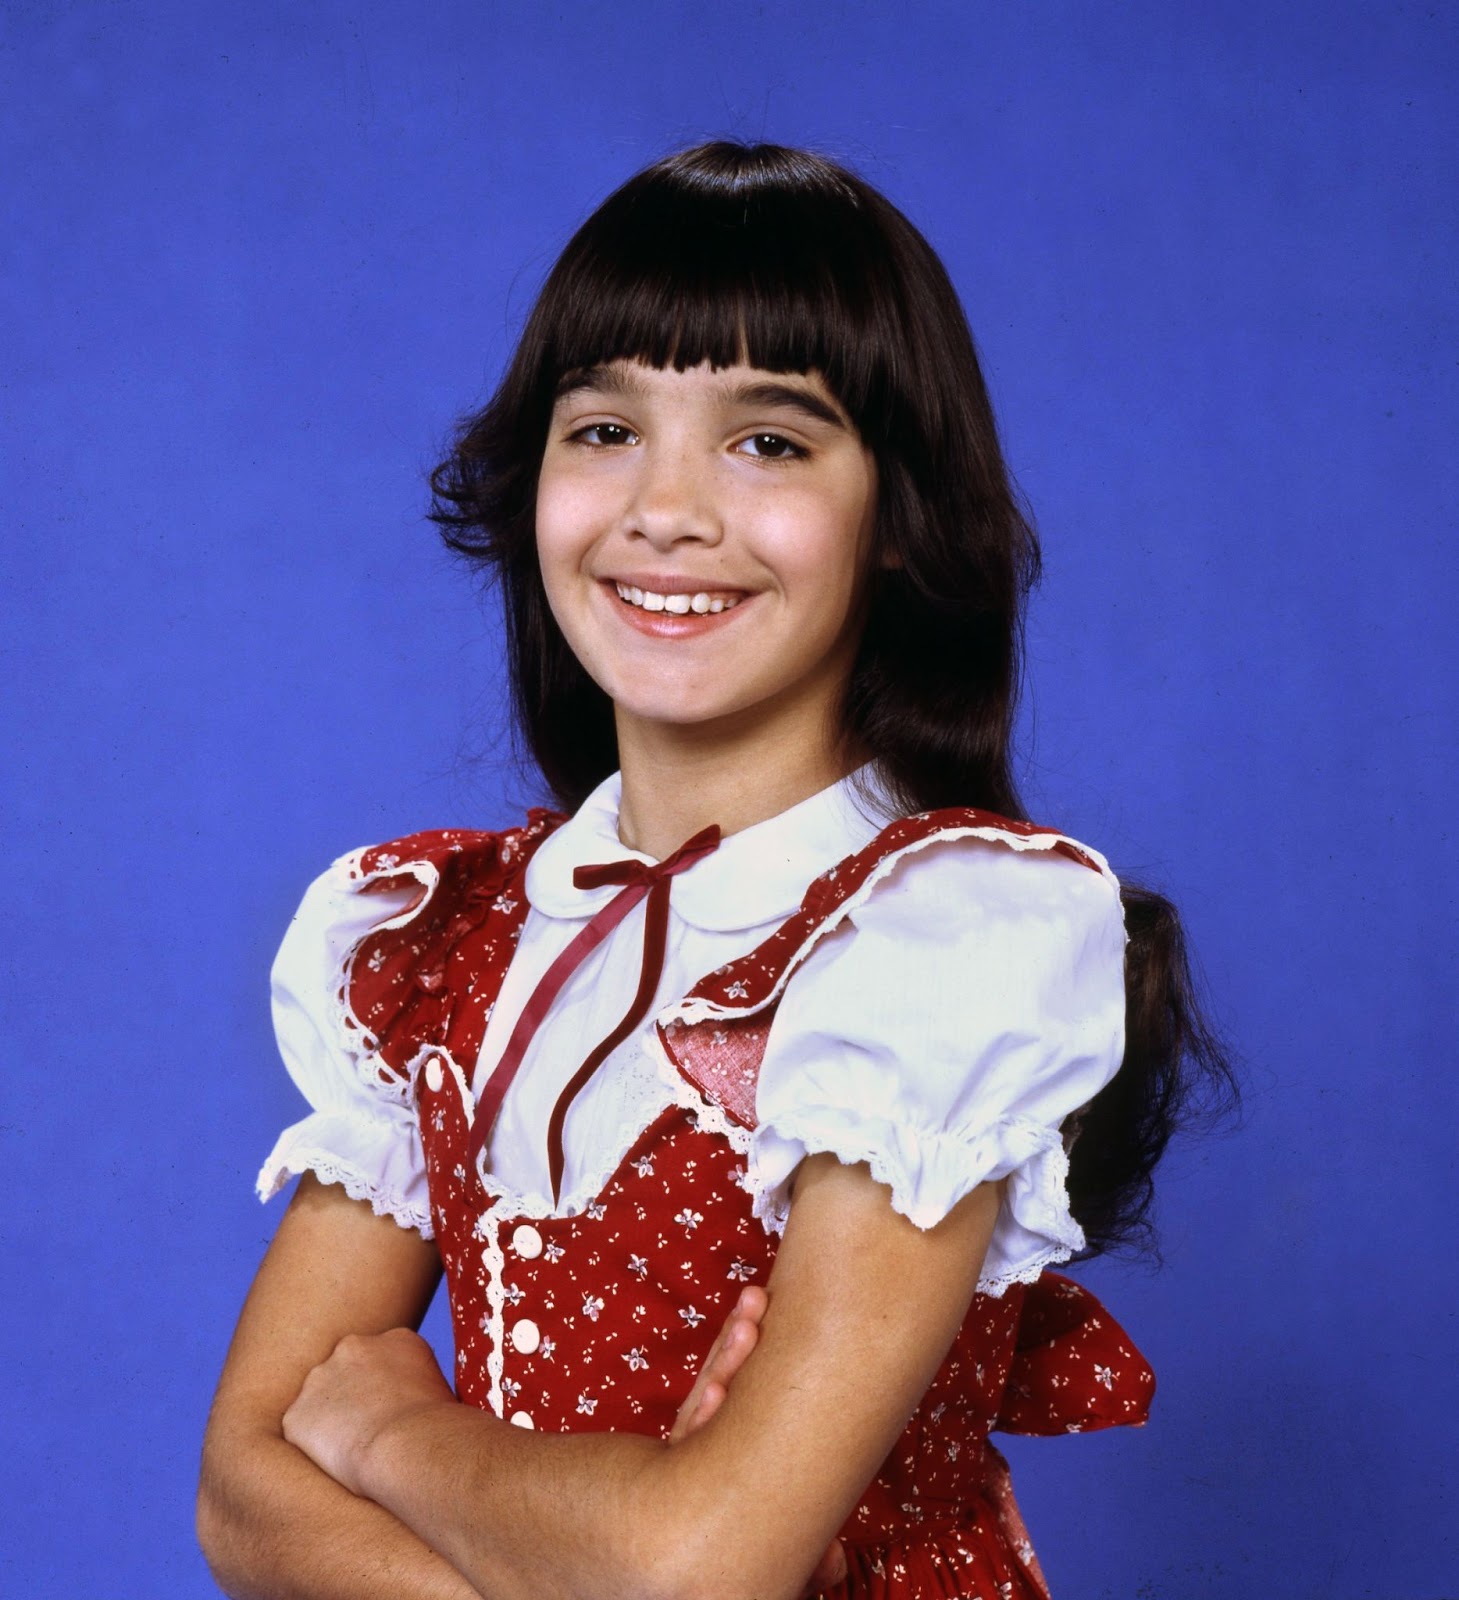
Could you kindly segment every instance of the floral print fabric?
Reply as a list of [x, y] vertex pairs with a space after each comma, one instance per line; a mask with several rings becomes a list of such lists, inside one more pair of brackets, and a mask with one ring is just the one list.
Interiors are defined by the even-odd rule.
[[[685, 1072], [685, 1104], [668, 1107], [639, 1137], [595, 1199], [574, 1217], [526, 1213], [465, 1160], [473, 1107], [467, 1075], [525, 915], [519, 874], [556, 818], [536, 812], [525, 828], [507, 834], [424, 834], [364, 853], [358, 868], [366, 884], [397, 885], [403, 873], [423, 885], [419, 903], [361, 940], [340, 982], [341, 1011], [360, 1032], [361, 1057], [388, 1088], [413, 1094], [418, 1109], [433, 1223], [447, 1275], [456, 1342], [455, 1377], [459, 1397], [527, 1427], [564, 1431], [625, 1430], [663, 1436], [742, 1284], [768, 1281], [777, 1240], [753, 1217], [740, 1134], [753, 1119], [753, 1081], [773, 1012], [729, 1016], [734, 1004], [774, 998], [793, 969], [793, 956], [851, 893], [816, 885], [756, 991], [732, 970], [713, 975], [661, 1037]], [[1046, 1272], [997, 1296], [979, 1294], [925, 1398], [843, 1529], [849, 1565], [845, 1596], [986, 1596], [990, 1600], [1033, 1600], [1047, 1594], [989, 1430], [1056, 1433], [1145, 1421], [1154, 1377], [1124, 1332], [1086, 1290]], [[908, 820], [903, 833], [853, 866], [863, 883], [889, 851], [950, 825], [947, 813]], [[723, 1049], [697, 1051], [686, 1040], [729, 1023], [740, 1042], [733, 1069], [725, 1071]], [[979, 815], [960, 813], [952, 825], [992, 826]]]

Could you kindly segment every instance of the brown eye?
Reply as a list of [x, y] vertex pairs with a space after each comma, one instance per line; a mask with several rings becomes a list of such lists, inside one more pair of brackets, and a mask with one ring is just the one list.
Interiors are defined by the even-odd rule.
[[770, 433], [758, 433], [745, 440], [744, 445], [754, 447], [749, 453], [758, 458], [770, 460], [786, 460], [803, 456], [807, 453], [799, 446], [781, 436]]
[[571, 439], [598, 446], [614, 446], [626, 444], [633, 440], [635, 436], [632, 431], [623, 425], [610, 423], [597, 423], [580, 429], [571, 435]]

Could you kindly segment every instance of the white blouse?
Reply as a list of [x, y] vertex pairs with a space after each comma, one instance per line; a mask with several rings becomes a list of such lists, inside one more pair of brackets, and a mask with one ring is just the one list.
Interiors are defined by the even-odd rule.
[[[901, 858], [807, 956], [786, 986], [769, 1035], [756, 1092], [757, 1128], [747, 1147], [747, 1185], [766, 1228], [783, 1230], [791, 1175], [807, 1153], [831, 1151], [847, 1162], [866, 1161], [900, 1213], [929, 1228], [980, 1182], [1008, 1180], [979, 1288], [993, 1294], [1080, 1250], [1085, 1239], [1068, 1210], [1062, 1122], [1111, 1079], [1123, 1056], [1125, 934], [1116, 880], [1048, 850], [1049, 837], [939, 840]], [[648, 1021], [608, 1057], [570, 1106], [563, 1133], [564, 1167], [558, 1216], [578, 1213], [601, 1190], [640, 1132], [685, 1088], [652, 1045], [653, 1022], [706, 974], [753, 949], [794, 912], [810, 880], [867, 844], [893, 814], [886, 804], [863, 801], [848, 778], [772, 818], [724, 839], [718, 849], [672, 880], [666, 959]], [[341, 858], [308, 888], [271, 973], [276, 1031], [284, 1061], [313, 1112], [283, 1132], [258, 1179], [263, 1199], [306, 1169], [428, 1236], [431, 1230], [422, 1151], [414, 1108], [359, 1059], [359, 1035], [344, 1030], [337, 995], [346, 961], [365, 934], [413, 902], [417, 886], [361, 895], [353, 855]], [[572, 975], [531, 1044], [504, 1100], [487, 1154], [488, 1189], [518, 1201], [523, 1214], [552, 1215], [545, 1130], [561, 1089], [624, 1013], [640, 979], [644, 908], [640, 904]], [[472, 1084], [479, 1094], [540, 977], [587, 920], [618, 891], [573, 887], [576, 866], [647, 857], [625, 849], [616, 834], [620, 781], [615, 773], [537, 849], [524, 877], [529, 914], [485, 1033]], [[858, 775], [879, 795], [870, 768]]]

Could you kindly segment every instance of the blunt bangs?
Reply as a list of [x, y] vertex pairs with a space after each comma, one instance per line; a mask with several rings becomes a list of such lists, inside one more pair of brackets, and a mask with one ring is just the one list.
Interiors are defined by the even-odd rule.
[[818, 373], [870, 443], [887, 431], [890, 376], [906, 336], [898, 312], [895, 267], [874, 192], [861, 193], [850, 175], [801, 152], [761, 145], [748, 160], [743, 146], [711, 145], [664, 160], [640, 174], [609, 197], [574, 237], [546, 284], [523, 343], [537, 354], [534, 390], [554, 389], [564, 375], [621, 358], [680, 371], [706, 362], [719, 369], [740, 363], [774, 372]]

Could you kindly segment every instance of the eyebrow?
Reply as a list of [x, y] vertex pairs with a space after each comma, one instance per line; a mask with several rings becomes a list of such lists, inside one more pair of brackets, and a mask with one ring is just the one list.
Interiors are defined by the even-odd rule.
[[[842, 431], [848, 431], [848, 422], [829, 402], [802, 385], [771, 380], [757, 381], [720, 385], [720, 399], [727, 404], [792, 410]], [[555, 396], [557, 400], [582, 390], [592, 390], [607, 394], [638, 396], [646, 393], [646, 387], [631, 370], [620, 364], [601, 364], [566, 372], [558, 383]]]

